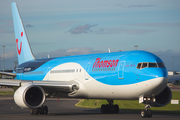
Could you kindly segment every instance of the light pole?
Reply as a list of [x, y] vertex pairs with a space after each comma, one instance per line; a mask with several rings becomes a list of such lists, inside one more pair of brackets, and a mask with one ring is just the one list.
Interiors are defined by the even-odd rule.
[[172, 71], [174, 71], [174, 61], [173, 60], [174, 56], [172, 56]]
[[3, 48], [3, 73], [4, 71], [4, 66], [5, 68], [4, 61], [4, 47], [6, 46], [2, 46]]
[[0, 72], [1, 70], [1, 56], [0, 58]]
[[137, 51], [137, 47], [140, 47], [136, 45], [134, 46], [136, 49]]

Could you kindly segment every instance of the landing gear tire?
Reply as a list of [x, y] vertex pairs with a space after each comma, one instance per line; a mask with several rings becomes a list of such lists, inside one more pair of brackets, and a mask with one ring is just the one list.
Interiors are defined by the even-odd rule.
[[147, 117], [150, 118], [152, 117], [152, 111], [151, 110], [147, 110]]
[[141, 117], [143, 118], [147, 118], [145, 117], [150, 118], [152, 117], [152, 111], [150, 110], [142, 110], [141, 113]]
[[117, 105], [113, 105], [111, 106], [107, 104], [108, 105], [104, 105], [104, 103], [101, 107], [101, 113], [105, 114], [106, 113], [119, 113], [119, 106]]
[[48, 113], [48, 107], [46, 106], [43, 107], [44, 113], [46, 116]]
[[146, 118], [147, 117], [147, 113], [146, 110], [142, 110], [141, 112], [141, 116], [142, 118]]
[[39, 111], [39, 109], [37, 108], [35, 109], [31, 109], [30, 112], [31, 115], [38, 115]]
[[118, 105], [114, 105], [114, 113], [119, 113], [119, 106]]
[[33, 115], [33, 109], [30, 109], [30, 114]]
[[111, 109], [110, 105], [106, 104], [106, 113], [111, 113]]
[[42, 106], [39, 108], [39, 112], [41, 115], [44, 114], [44, 108], [43, 110], [44, 106]]
[[104, 113], [102, 114], [106, 113], [106, 105], [103, 104], [101, 107], [101, 113]]
[[101, 107], [101, 113], [105, 114], [106, 113], [119, 113], [119, 107], [116, 103], [116, 105], [113, 105], [113, 100], [107, 100], [108, 103], [110, 103], [105, 105], [104, 103]]
[[45, 115], [48, 114], [48, 107], [46, 106], [41, 106], [41, 107], [33, 109], [30, 109], [30, 114], [32, 115], [45, 114]]

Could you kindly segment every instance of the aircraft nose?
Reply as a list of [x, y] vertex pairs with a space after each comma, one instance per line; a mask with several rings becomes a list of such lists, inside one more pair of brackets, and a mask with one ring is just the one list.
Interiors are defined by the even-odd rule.
[[168, 74], [166, 68], [159, 68], [159, 70], [157, 74], [157, 78], [159, 78], [159, 82], [163, 84], [165, 84], [166, 87], [168, 80]]
[[153, 89], [153, 94], [156, 95], [163, 91], [166, 87], [167, 85], [168, 78], [166, 77], [160, 77], [158, 78], [157, 78], [152, 81]]
[[156, 94], [158, 94], [163, 90], [164, 90], [167, 85], [168, 79], [168, 75], [167, 70], [163, 69], [160, 69], [157, 74], [157, 76], [152, 82], [152, 84], [155, 89], [154, 94], [158, 95]]
[[158, 75], [158, 77], [163, 77], [168, 78], [168, 74], [166, 68], [159, 68]]

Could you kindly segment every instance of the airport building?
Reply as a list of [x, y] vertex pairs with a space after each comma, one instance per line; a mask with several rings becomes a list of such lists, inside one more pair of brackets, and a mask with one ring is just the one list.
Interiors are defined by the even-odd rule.
[[[180, 75], [180, 72], [172, 71], [168, 71], [168, 75]], [[171, 83], [175, 85], [180, 85], [180, 80], [175, 80], [177, 81], [172, 81], [168, 82]]]

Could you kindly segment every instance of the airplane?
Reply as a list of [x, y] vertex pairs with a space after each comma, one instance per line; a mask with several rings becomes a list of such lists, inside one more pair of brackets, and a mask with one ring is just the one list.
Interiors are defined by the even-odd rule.
[[29, 108], [32, 115], [43, 114], [48, 114], [48, 107], [44, 105], [45, 100], [50, 97], [63, 98], [93, 99], [105, 99], [109, 103], [101, 105], [101, 113], [119, 113], [119, 106], [113, 103], [114, 100], [139, 100], [139, 103], [145, 103], [145, 109], [141, 111], [140, 115], [144, 118], [148, 117], [148, 118], [152, 117], [151, 107], [161, 107], [167, 105], [170, 101], [172, 97], [172, 93], [170, 89], [167, 85], [168, 79], [168, 75], [167, 70], [162, 60], [157, 56], [149, 52], [139, 50], [114, 52], [94, 54], [81, 55], [52, 58], [36, 59], [33, 54], [19, 13], [16, 3], [11, 3], [14, 27], [15, 34], [16, 48], [18, 59], [18, 65], [13, 73], [0, 72], [1, 75], [8, 75], [13, 76], [13, 79], [0, 79], [0, 86], [17, 86], [18, 88], [14, 94], [14, 100], [17, 105], [22, 108]]

